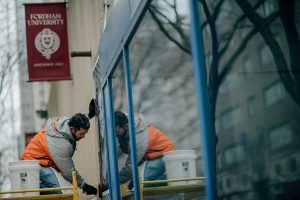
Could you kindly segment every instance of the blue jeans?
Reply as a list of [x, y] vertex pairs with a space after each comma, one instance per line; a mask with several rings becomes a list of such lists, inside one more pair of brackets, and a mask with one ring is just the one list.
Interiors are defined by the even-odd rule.
[[[40, 188], [55, 188], [60, 187], [60, 185], [55, 175], [53, 170], [51, 168], [47, 167], [41, 167], [40, 172]], [[53, 191], [43, 192], [40, 194], [62, 194], [61, 190], [56, 190], [58, 191]]]
[[[161, 180], [166, 180], [166, 173], [165, 164], [161, 157], [151, 160], [147, 160], [145, 165], [143, 181]], [[161, 183], [159, 184], [146, 184], [145, 183], [144, 188], [149, 187], [153, 187], [164, 186], [168, 185], [165, 183]], [[129, 189], [131, 190], [133, 187], [133, 181], [131, 180], [128, 186]]]
[[[159, 180], [166, 180], [166, 173], [165, 164], [162, 158], [162, 157], [146, 161], [144, 172], [144, 181]], [[144, 187], [155, 187], [168, 185], [166, 183], [162, 183], [160, 184], [145, 184]]]

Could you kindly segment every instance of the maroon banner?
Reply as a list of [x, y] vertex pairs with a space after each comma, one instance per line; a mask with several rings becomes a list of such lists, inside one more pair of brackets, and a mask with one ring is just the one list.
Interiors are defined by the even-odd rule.
[[38, 4], [25, 4], [26, 31], [27, 47], [29, 81], [39, 81], [62, 80], [69, 80], [71, 79], [69, 62], [67, 28], [66, 7], [66, 3], [40, 3]]

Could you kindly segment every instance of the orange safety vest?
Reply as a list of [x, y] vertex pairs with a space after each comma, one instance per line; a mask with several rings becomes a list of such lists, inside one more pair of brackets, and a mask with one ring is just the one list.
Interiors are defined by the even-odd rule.
[[51, 156], [48, 146], [46, 136], [46, 129], [42, 129], [38, 134], [34, 136], [34, 137], [30, 142], [25, 149], [21, 159], [24, 160], [39, 160], [39, 164], [42, 166], [47, 167], [52, 167], [58, 171], [60, 171], [56, 164], [54, 162]]
[[171, 140], [167, 137], [164, 133], [150, 125], [148, 125], [148, 148], [146, 152], [146, 159], [147, 159], [151, 160], [162, 156], [164, 152], [172, 151], [175, 150], [175, 147]]

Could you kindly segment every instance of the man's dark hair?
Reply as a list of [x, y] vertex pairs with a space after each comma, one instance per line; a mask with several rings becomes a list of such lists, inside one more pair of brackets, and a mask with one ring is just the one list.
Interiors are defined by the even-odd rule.
[[78, 113], [76, 114], [70, 118], [69, 124], [68, 122], [69, 127], [73, 127], [76, 130], [80, 130], [80, 128], [82, 128], [86, 130], [88, 130], [90, 127], [89, 119], [84, 115], [80, 113]]
[[128, 119], [127, 117], [123, 112], [119, 111], [115, 111], [114, 115], [115, 119], [115, 126], [118, 127], [123, 128], [127, 123], [128, 125]]

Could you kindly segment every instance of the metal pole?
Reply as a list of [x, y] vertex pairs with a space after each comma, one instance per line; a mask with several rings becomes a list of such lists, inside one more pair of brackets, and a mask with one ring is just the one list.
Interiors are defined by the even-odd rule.
[[92, 55], [91, 51], [72, 51], [71, 53], [71, 57], [91, 57]]
[[118, 160], [116, 150], [117, 152], [116, 143], [116, 138], [114, 122], [114, 117], [113, 100], [112, 81], [110, 77], [109, 77], [107, 82], [108, 84], [105, 90], [106, 99], [105, 100], [107, 104], [106, 105], [108, 110], [106, 110], [107, 123], [107, 130], [108, 148], [110, 156], [109, 160], [111, 173], [110, 174], [111, 178], [110, 187], [110, 196], [111, 196], [113, 200], [121, 200], [120, 188], [119, 175], [118, 164]]
[[207, 75], [205, 63], [204, 50], [202, 34], [201, 30], [200, 17], [201, 16], [198, 10], [199, 2], [196, 0], [190, 0], [191, 22], [191, 41], [193, 62], [194, 72], [197, 92], [198, 100], [198, 112], [200, 116], [199, 121], [201, 129], [201, 135], [202, 139], [203, 151], [204, 165], [205, 175], [207, 179], [206, 183], [207, 199], [210, 200], [215, 200], [216, 198], [215, 168], [211, 148], [212, 150], [212, 138], [210, 128], [210, 117], [208, 97], [207, 82]]
[[131, 78], [130, 69], [130, 64], [129, 51], [127, 46], [124, 46], [123, 51], [124, 63], [125, 79], [127, 95], [128, 109], [129, 130], [130, 138], [131, 155], [132, 165], [133, 177], [132, 177], [134, 185], [134, 190], [135, 200], [139, 200], [140, 198], [140, 186], [139, 182], [138, 165], [137, 157], [136, 142], [135, 132], [134, 117], [133, 101], [132, 96]]
[[[104, 120], [103, 118], [104, 122], [103, 124], [104, 126], [104, 136], [106, 151], [107, 167], [108, 165], [107, 170], [109, 183], [110, 185], [112, 184], [111, 173], [110, 168], [111, 170], [110, 163], [110, 157], [108, 149], [108, 140], [107, 127], [106, 122], [107, 124], [106, 113], [107, 112], [106, 109], [105, 92], [104, 91], [105, 87], [107, 87], [107, 83], [101, 90], [101, 95], [103, 107], [103, 114]], [[111, 187], [109, 187], [110, 193], [111, 194], [112, 194]]]

